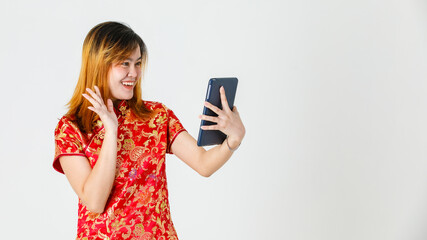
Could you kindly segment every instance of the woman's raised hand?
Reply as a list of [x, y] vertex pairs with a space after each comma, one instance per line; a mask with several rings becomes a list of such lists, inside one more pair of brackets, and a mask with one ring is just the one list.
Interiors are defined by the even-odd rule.
[[107, 100], [107, 104], [106, 106], [102, 98], [99, 88], [95, 85], [95, 92], [88, 88], [86, 88], [86, 91], [91, 95], [85, 94], [81, 94], [93, 105], [87, 108], [91, 110], [98, 114], [103, 124], [106, 131], [107, 132], [117, 132], [118, 124], [118, 120], [116, 115], [114, 111], [114, 108], [112, 100], [110, 99]]
[[204, 130], [219, 130], [228, 136], [228, 140], [230, 148], [237, 148], [240, 144], [245, 134], [245, 128], [242, 122], [238, 111], [235, 105], [232, 110], [230, 109], [226, 97], [224, 87], [220, 87], [220, 91], [222, 110], [208, 102], [205, 102], [204, 105], [219, 116], [215, 117], [204, 115], [199, 116], [200, 119], [212, 122], [217, 123], [216, 125], [210, 125], [200, 127]]

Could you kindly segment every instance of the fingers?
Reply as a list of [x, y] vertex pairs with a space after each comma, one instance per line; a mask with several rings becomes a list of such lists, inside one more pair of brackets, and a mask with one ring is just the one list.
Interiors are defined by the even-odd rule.
[[100, 102], [103, 103], [104, 103], [102, 96], [98, 87], [96, 85], [94, 86], [96, 93], [96, 94], [98, 97]]
[[[200, 120], [201, 119], [209, 122], [216, 123], [212, 125], [207, 125], [201, 126], [202, 131], [203, 130], [218, 130], [222, 132], [227, 135], [239, 135], [242, 127], [238, 124], [241, 123], [239, 113], [236, 106], [234, 106], [232, 110], [232, 112], [230, 108], [229, 112], [221, 110], [218, 111], [220, 111], [217, 117], [216, 116], [200, 115], [199, 116]], [[218, 109], [214, 109], [212, 110], [216, 110]]]
[[200, 129], [205, 130], [220, 130], [219, 126], [217, 125], [205, 125], [200, 127], [202, 128]]
[[95, 92], [92, 90], [88, 88], [86, 88], [86, 90], [90, 95], [84, 93], [83, 96], [84, 97], [91, 103], [93, 107], [98, 108], [98, 107], [102, 107], [105, 105], [100, 92], [99, 88], [96, 85], [95, 88]]
[[105, 103], [104, 102], [102, 98], [98, 87], [96, 85], [95, 88], [96, 93], [92, 90], [90, 88], [86, 88], [86, 90], [91, 96], [91, 97], [101, 104], [101, 105]]
[[219, 118], [206, 115], [199, 115], [199, 118], [203, 120], [211, 122], [218, 123], [218, 119]]
[[87, 108], [94, 112], [98, 114], [99, 116], [99, 111], [95, 108], [91, 106], [90, 106]]
[[114, 107], [113, 103], [111, 99], [108, 99], [107, 102], [107, 108], [109, 112], [114, 112]]
[[220, 91], [220, 96], [221, 100], [222, 110], [216, 106], [208, 102], [205, 102], [204, 105], [208, 108], [214, 112], [218, 115], [223, 111], [230, 112], [231, 110], [229, 107], [225, 92], [225, 91], [223, 86], [221, 86]]
[[82, 96], [86, 98], [92, 105], [92, 106], [96, 107], [100, 107], [100, 103], [88, 95], [86, 94], [82, 94]]
[[214, 105], [206, 101], [204, 104], [204, 105], [218, 115], [220, 115], [220, 114], [222, 110]]
[[239, 113], [236, 106], [234, 106], [232, 110], [233, 112], [239, 114]]
[[224, 87], [222, 86], [221, 85], [220, 92], [221, 103], [222, 105], [222, 109], [226, 111], [230, 111], [230, 110], [226, 96]]

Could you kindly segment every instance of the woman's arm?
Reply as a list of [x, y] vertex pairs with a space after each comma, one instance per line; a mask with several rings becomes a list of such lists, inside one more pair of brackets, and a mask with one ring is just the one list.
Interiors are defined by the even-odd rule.
[[197, 146], [197, 142], [191, 135], [186, 132], [180, 133], [176, 138], [171, 147], [172, 152], [179, 158], [196, 171], [203, 176], [208, 177], [224, 165], [231, 156], [233, 152], [240, 144], [245, 134], [245, 128], [241, 120], [236, 107], [233, 108], [233, 112], [228, 106], [228, 104], [223, 87], [220, 90], [221, 101], [223, 108], [222, 110], [205, 101], [205, 106], [215, 112], [219, 117], [213, 117], [204, 115], [200, 116], [201, 119], [217, 123], [216, 125], [204, 126], [201, 128], [204, 130], [220, 130], [228, 136], [226, 140], [221, 144], [207, 151], [202, 147]]
[[96, 213], [103, 213], [106, 203], [111, 191], [115, 177], [117, 150], [117, 134], [111, 133], [106, 133], [104, 139], [98, 159], [92, 170], [87, 158], [82, 156], [63, 156], [59, 158], [60, 163], [63, 170], [74, 191], [75, 191], [79, 198], [89, 211]]
[[62, 168], [73, 189], [86, 207], [92, 212], [99, 213], [103, 212], [114, 182], [116, 169], [117, 149], [117, 133], [118, 123], [117, 116], [115, 115], [112, 101], [109, 99], [107, 103], [108, 107], [103, 102], [99, 89], [95, 85], [95, 93], [89, 89], [87, 89], [91, 96], [84, 94], [83, 96], [90, 101], [93, 106], [89, 108], [100, 116], [104, 126], [105, 134], [101, 149], [96, 163], [92, 169], [87, 158], [80, 156], [62, 156], [59, 160]]
[[224, 165], [231, 156], [233, 152], [229, 150], [225, 142], [207, 151], [202, 147], [197, 146], [196, 140], [188, 133], [184, 131], [178, 135], [172, 145], [172, 152], [180, 159], [192, 168], [201, 175], [205, 177], [209, 177], [211, 175]]

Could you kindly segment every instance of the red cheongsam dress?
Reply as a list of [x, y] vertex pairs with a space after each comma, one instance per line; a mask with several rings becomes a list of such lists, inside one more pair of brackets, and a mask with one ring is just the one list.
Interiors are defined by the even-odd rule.
[[[171, 153], [171, 145], [178, 134], [185, 130], [175, 114], [161, 103], [145, 101], [145, 105], [156, 113], [151, 119], [143, 120], [136, 118], [128, 106], [126, 101], [122, 101], [116, 111], [118, 118], [118, 145], [116, 174], [112, 190], [103, 213], [99, 214], [90, 212], [80, 199], [78, 205], [78, 216], [77, 239], [178, 239], [171, 219], [165, 170], [165, 153]], [[84, 134], [79, 129], [73, 118], [64, 116], [60, 120], [55, 130], [55, 155], [53, 166], [57, 171], [64, 173], [58, 159], [62, 156], [76, 155], [86, 157], [92, 167], [96, 164], [104, 138], [105, 129], [99, 119], [92, 133]]]

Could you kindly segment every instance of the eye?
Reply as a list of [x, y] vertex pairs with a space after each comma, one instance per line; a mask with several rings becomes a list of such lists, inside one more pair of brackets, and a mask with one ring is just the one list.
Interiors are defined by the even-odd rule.
[[131, 64], [130, 63], [126, 61], [127, 62], [122, 62], [121, 65], [127, 67]]
[[138, 67], [139, 67], [143, 64], [141, 62], [137, 62], [136, 65]]

